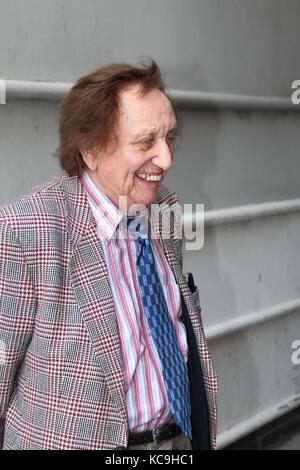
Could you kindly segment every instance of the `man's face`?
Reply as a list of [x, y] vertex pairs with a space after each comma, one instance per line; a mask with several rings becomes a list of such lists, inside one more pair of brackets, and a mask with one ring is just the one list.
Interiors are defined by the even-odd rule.
[[[127, 210], [133, 204], [141, 204], [148, 206], [156, 201], [158, 189], [166, 173], [172, 165], [174, 140], [176, 132], [176, 118], [173, 108], [168, 99], [160, 90], [154, 89], [143, 97], [138, 96], [140, 90], [139, 85], [133, 85], [120, 92], [120, 114], [117, 145], [106, 151], [101, 151], [94, 156], [93, 165], [88, 165], [88, 172], [95, 184], [119, 207], [119, 195], [127, 196]], [[89, 156], [89, 152], [83, 152], [83, 157], [87, 163], [85, 156]]]

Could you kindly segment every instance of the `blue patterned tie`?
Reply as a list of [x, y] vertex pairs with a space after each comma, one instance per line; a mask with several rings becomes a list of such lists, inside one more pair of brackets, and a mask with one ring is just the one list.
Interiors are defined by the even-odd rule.
[[[176, 423], [190, 440], [192, 439], [191, 426], [191, 413], [188, 372], [185, 361], [179, 347], [174, 326], [171, 318], [168, 309], [159, 278], [156, 269], [151, 244], [149, 239], [138, 236], [139, 248], [137, 259], [137, 271], [143, 305], [144, 309], [151, 332], [154, 339], [161, 363], [164, 380], [167, 391], [172, 414]], [[139, 233], [139, 224], [135, 229]], [[128, 218], [127, 223], [129, 224], [132, 219]]]

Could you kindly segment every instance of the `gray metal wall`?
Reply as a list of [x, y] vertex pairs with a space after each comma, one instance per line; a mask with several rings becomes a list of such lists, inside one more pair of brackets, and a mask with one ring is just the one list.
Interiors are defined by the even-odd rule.
[[[206, 228], [204, 249], [198, 252], [186, 251], [185, 268], [193, 271], [200, 288], [203, 318], [219, 378], [219, 447], [229, 443], [295, 405], [300, 394], [300, 367], [291, 363], [291, 341], [300, 338], [300, 265], [299, 234], [300, 162], [298, 148], [299, 113], [288, 110], [274, 110], [271, 105], [269, 110], [182, 108], [183, 137], [177, 150], [174, 167], [168, 177], [168, 185], [178, 193], [183, 203], [203, 203], [208, 211], [229, 208], [229, 212], [210, 212], [213, 223]], [[296, 0], [142, 0], [80, 0], [0, 0], [0, 79], [70, 82], [105, 63], [119, 61], [136, 63], [147, 55], [153, 57], [162, 68], [168, 88], [240, 95], [291, 97], [291, 82], [299, 78], [300, 3]], [[13, 99], [0, 106], [0, 205], [19, 195], [30, 190], [35, 185], [49, 180], [60, 170], [53, 156], [57, 143], [58, 101]], [[275, 202], [287, 200], [288, 204], [283, 208]], [[240, 214], [236, 219], [235, 206]]]

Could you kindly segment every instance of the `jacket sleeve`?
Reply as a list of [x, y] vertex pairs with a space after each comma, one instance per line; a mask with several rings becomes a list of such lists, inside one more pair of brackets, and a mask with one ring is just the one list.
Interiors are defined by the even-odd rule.
[[6, 413], [12, 392], [17, 371], [24, 357], [33, 329], [36, 304], [35, 294], [28, 265], [23, 253], [19, 242], [14, 232], [6, 221], [0, 218], [0, 449], [2, 448]]

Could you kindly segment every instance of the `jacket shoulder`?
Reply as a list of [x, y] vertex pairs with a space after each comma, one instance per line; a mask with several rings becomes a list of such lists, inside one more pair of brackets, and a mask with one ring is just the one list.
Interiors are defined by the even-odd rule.
[[59, 174], [50, 181], [37, 186], [33, 187], [31, 192], [18, 197], [0, 208], [0, 221], [9, 224], [12, 229], [18, 230], [21, 224], [24, 226], [34, 224], [38, 226], [42, 222], [42, 218], [47, 219], [61, 216], [61, 206], [63, 203], [63, 197], [60, 185], [60, 181], [63, 175]]

